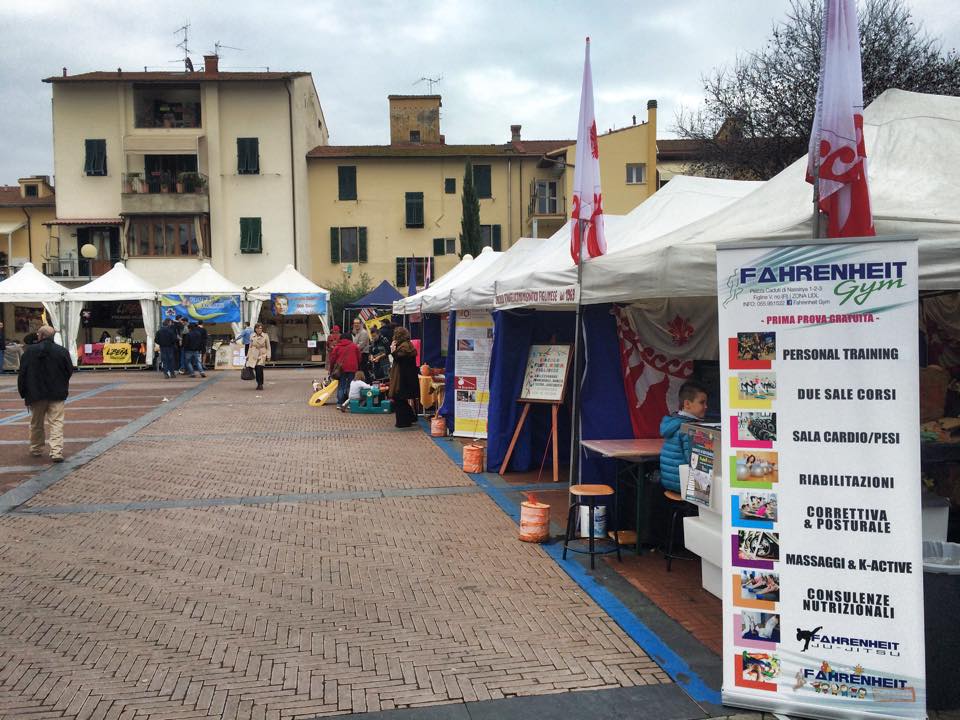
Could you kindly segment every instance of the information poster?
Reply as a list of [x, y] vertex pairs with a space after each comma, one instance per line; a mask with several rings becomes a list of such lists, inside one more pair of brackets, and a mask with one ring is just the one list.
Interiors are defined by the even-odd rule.
[[494, 327], [492, 314], [486, 311], [463, 310], [456, 312], [455, 337], [456, 341], [455, 358], [455, 376], [451, 387], [449, 379], [446, 391], [455, 390], [455, 412], [454, 435], [475, 438], [487, 438], [487, 410], [489, 399], [488, 382], [493, 343]]
[[306, 315], [325, 315], [327, 311], [327, 295], [318, 293], [271, 293], [270, 297], [273, 316]]
[[571, 351], [571, 345], [531, 345], [529, 352], [524, 379], [519, 400], [527, 402], [563, 403]]
[[127, 364], [131, 363], [132, 357], [132, 345], [129, 343], [107, 343], [102, 346], [102, 358], [104, 364]]
[[170, 295], [164, 294], [160, 296], [161, 301], [162, 317], [173, 319], [184, 317], [193, 322], [201, 320], [207, 323], [220, 323], [241, 322], [240, 295]]
[[798, 246], [752, 243], [717, 251], [723, 440], [724, 703], [816, 718], [926, 718], [920, 491], [918, 361], [918, 265], [916, 241], [873, 239], [861, 242], [816, 241]]
[[688, 438], [690, 445], [690, 455], [689, 470], [684, 495], [686, 501], [708, 507], [712, 506], [713, 481], [716, 467], [715, 459], [720, 434], [718, 430], [694, 424], [683, 424], [680, 429]]

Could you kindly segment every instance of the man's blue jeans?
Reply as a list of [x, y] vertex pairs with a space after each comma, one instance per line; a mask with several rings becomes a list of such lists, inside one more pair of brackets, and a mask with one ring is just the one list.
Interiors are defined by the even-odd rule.
[[176, 372], [177, 368], [176, 357], [176, 347], [172, 346], [167, 347], [161, 347], [160, 350], [162, 367], [164, 372], [172, 374]]
[[188, 374], [193, 375], [204, 372], [204, 370], [200, 360], [200, 351], [185, 351], [185, 370]]

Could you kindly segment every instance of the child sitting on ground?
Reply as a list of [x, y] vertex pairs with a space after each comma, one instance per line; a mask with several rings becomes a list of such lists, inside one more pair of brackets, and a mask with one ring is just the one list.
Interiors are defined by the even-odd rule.
[[338, 406], [341, 412], [346, 412], [349, 405], [350, 400], [358, 400], [363, 404], [362, 400], [364, 391], [371, 389], [371, 385], [365, 381], [365, 371], [358, 370], [350, 384], [348, 397], [342, 405]]
[[690, 463], [691, 450], [689, 437], [680, 432], [681, 425], [686, 422], [702, 420], [707, 413], [707, 392], [698, 382], [687, 381], [680, 388], [678, 395], [680, 410], [676, 413], [663, 418], [660, 425], [660, 434], [665, 440], [660, 456], [661, 484], [665, 489], [680, 493], [679, 465]]

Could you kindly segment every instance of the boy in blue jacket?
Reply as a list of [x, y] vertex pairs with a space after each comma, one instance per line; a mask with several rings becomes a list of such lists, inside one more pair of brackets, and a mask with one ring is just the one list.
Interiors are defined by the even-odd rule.
[[665, 489], [680, 493], [679, 465], [689, 463], [691, 451], [689, 437], [679, 432], [681, 425], [686, 422], [702, 420], [707, 413], [707, 393], [703, 386], [694, 381], [687, 381], [680, 388], [678, 395], [680, 409], [677, 413], [664, 417], [661, 422], [659, 432], [665, 441], [660, 454], [661, 484]]

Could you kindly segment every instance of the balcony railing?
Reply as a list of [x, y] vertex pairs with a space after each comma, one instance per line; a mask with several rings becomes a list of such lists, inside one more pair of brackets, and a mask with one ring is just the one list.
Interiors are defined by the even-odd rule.
[[22, 265], [0, 265], [0, 280], [4, 280], [10, 277], [19, 270], [21, 269]]
[[206, 175], [196, 172], [183, 172], [175, 176], [171, 173], [156, 174], [152, 173], [144, 177], [143, 173], [132, 172], [122, 174], [123, 194], [207, 194], [208, 180]]
[[534, 195], [530, 200], [528, 207], [528, 217], [553, 217], [566, 215], [565, 201], [565, 197], [559, 197], [553, 198], [541, 197]]
[[118, 262], [123, 258], [115, 257], [100, 259], [93, 259], [66, 257], [51, 258], [44, 261], [44, 273], [52, 277], [75, 278], [83, 278], [96, 277], [104, 274], [110, 270], [116, 262]]

